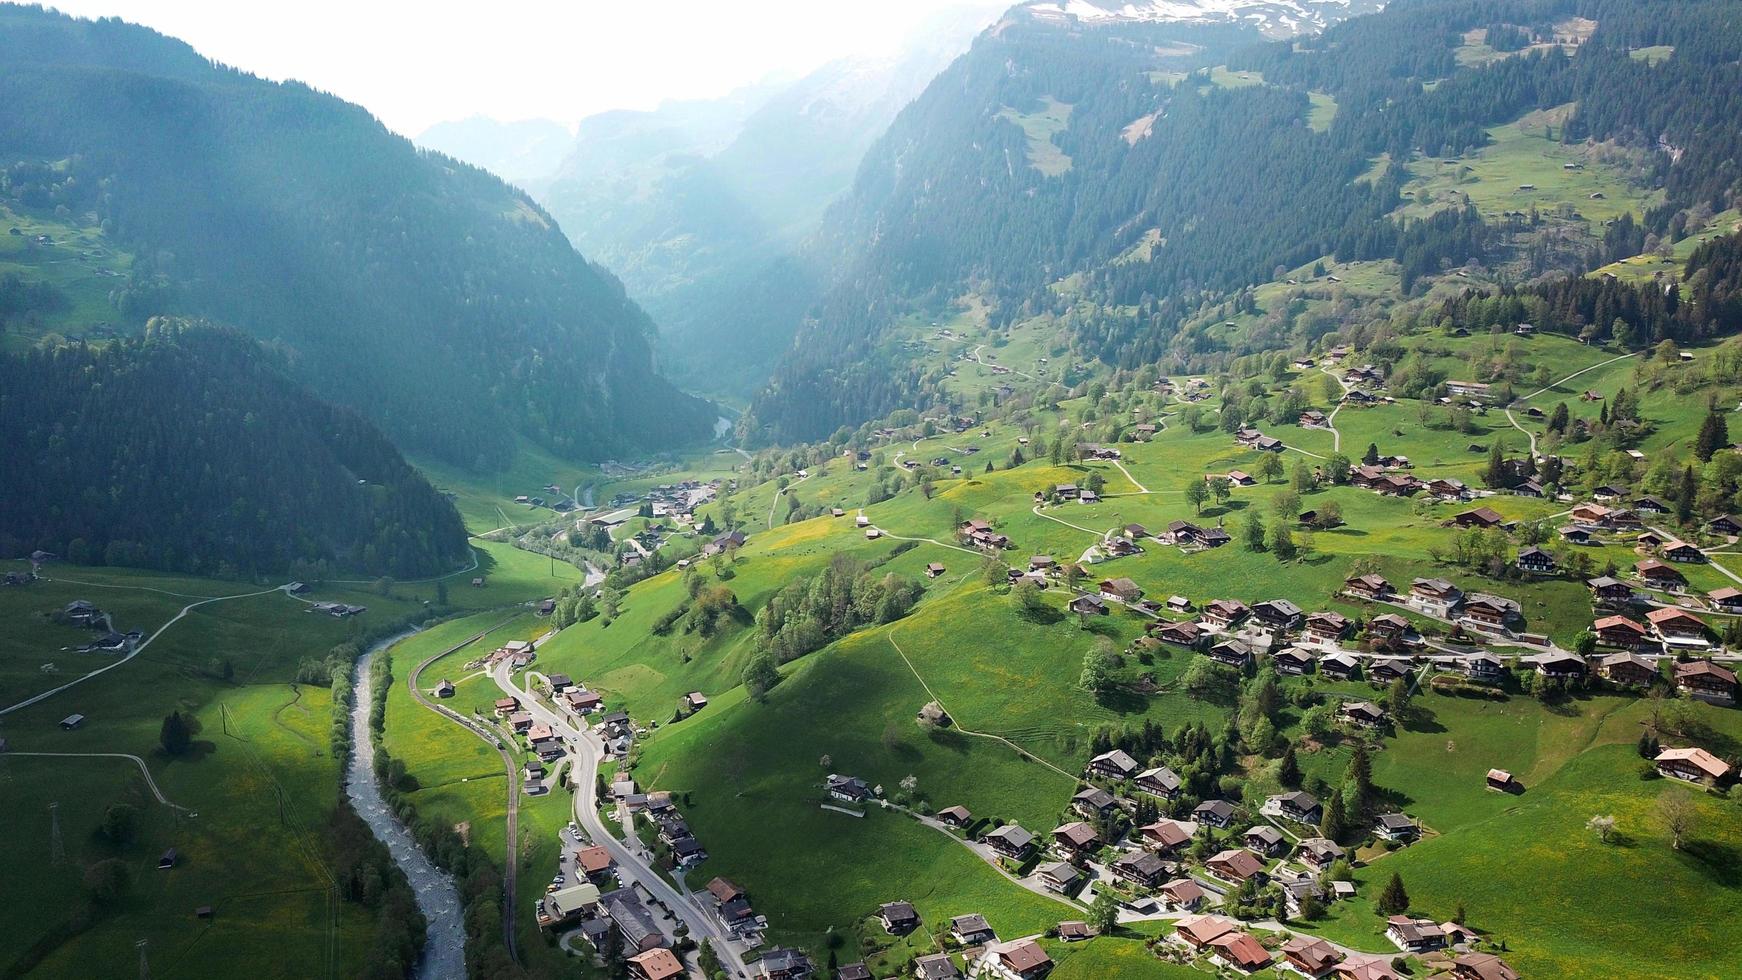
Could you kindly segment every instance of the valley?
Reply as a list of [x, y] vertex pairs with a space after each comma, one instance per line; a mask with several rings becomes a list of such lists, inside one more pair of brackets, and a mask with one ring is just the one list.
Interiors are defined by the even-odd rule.
[[1287, 976], [1364, 980], [1733, 975], [1742, 900], [1742, 686], [1742, 127], [1738, 0], [1417, 0], [1413, 3], [1071, 0], [939, 13], [897, 51], [583, 118], [578, 126], [472, 117], [407, 140], [358, 103], [226, 66], [149, 27], [0, 4], [0, 432], [14, 463], [0, 501], [0, 870], [0, 976], [1006, 980]]

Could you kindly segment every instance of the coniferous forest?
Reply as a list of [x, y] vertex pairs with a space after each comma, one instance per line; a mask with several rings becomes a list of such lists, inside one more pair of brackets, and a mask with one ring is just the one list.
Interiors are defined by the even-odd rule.
[[428, 484], [373, 425], [352, 411], [331, 406], [308, 394], [285, 373], [284, 358], [235, 330], [164, 318], [151, 321], [142, 336], [102, 345], [73, 344], [0, 357], [0, 445], [6, 446], [9, 478], [0, 517], [0, 554], [11, 556], [42, 549], [79, 563], [124, 565], [230, 577], [283, 573], [295, 563], [333, 565], [383, 576], [410, 577], [455, 569], [469, 557], [465, 530], [451, 502]]

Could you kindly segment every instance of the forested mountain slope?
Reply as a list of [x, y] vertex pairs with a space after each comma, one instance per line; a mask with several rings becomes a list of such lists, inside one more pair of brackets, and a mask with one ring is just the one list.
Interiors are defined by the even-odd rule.
[[290, 370], [321, 394], [374, 418], [401, 447], [476, 468], [501, 466], [523, 436], [566, 456], [595, 459], [702, 436], [713, 416], [708, 405], [677, 393], [656, 371], [651, 348], [653, 325], [614, 278], [576, 253], [552, 220], [526, 196], [483, 171], [420, 151], [359, 108], [294, 82], [276, 84], [206, 61], [185, 44], [119, 21], [77, 21], [39, 8], [0, 7], [0, 152], [12, 160], [40, 160], [62, 166], [71, 219], [86, 221], [141, 257], [111, 299], [129, 327], [158, 312], [210, 316], [283, 346]]
[[[1244, 310], [1249, 288], [1321, 260], [1391, 262], [1405, 297], [1424, 288], [1424, 278], [1506, 251], [1524, 276], [1582, 270], [1642, 249], [1646, 236], [1673, 236], [1694, 212], [1722, 211], [1734, 195], [1742, 71], [1742, 4], [1727, 0], [1666, 4], [1595, 0], [1416, 0], [1347, 20], [1318, 36], [1254, 46], [1231, 28], [1116, 18], [1082, 20], [1020, 7], [984, 36], [901, 115], [867, 156], [850, 194], [827, 216], [817, 249], [841, 257], [839, 270], [767, 389], [756, 398], [747, 428], [772, 442], [814, 437], [896, 408], [939, 401], [946, 371], [910, 357], [888, 332], [905, 317], [943, 309], [972, 293], [995, 328], [1035, 316], [1059, 316], [1073, 354], [1121, 367], [1154, 362], [1198, 370], [1241, 348], [1187, 326]], [[1540, 234], [1530, 212], [1516, 207], [1500, 225], [1457, 187], [1430, 200], [1403, 196], [1419, 168], [1479, 151], [1491, 140], [1489, 128], [1549, 109], [1552, 139], [1628, 162], [1645, 206], [1628, 235]]]
[[97, 346], [75, 343], [0, 357], [0, 443], [7, 447], [10, 475], [0, 496], [0, 556], [15, 557], [41, 548], [78, 562], [140, 566], [196, 574], [280, 574], [321, 562], [374, 575], [411, 576], [453, 569], [468, 558], [466, 534], [453, 505], [423, 479], [369, 421], [313, 397], [284, 372], [284, 360], [236, 330], [158, 318], [140, 336]]

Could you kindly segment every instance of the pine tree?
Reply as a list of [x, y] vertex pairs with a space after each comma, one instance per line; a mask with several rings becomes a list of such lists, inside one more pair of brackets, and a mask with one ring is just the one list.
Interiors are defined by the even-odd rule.
[[1321, 819], [1320, 830], [1321, 836], [1333, 841], [1339, 841], [1347, 831], [1343, 794], [1340, 788], [1332, 791], [1330, 798], [1324, 809]]
[[1410, 902], [1406, 889], [1400, 875], [1395, 871], [1376, 903], [1376, 910], [1381, 915], [1387, 916], [1401, 914], [1408, 910]]
[[1303, 776], [1298, 763], [1294, 747], [1291, 743], [1284, 753], [1280, 762], [1278, 777], [1281, 784], [1285, 787], [1293, 789], [1300, 787]]
[[1714, 410], [1706, 415], [1696, 440], [1695, 455], [1703, 462], [1709, 461], [1715, 453], [1729, 445], [1727, 423], [1721, 414]]

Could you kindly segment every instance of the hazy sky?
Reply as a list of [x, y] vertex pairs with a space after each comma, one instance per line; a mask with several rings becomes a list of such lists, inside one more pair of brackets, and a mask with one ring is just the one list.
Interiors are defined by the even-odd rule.
[[[963, 0], [611, 0], [384, 3], [374, 0], [299, 0], [44, 0], [66, 13], [89, 17], [119, 16], [183, 39], [209, 57], [271, 79], [293, 77], [363, 105], [404, 135], [415, 135], [433, 122], [481, 114], [509, 120], [544, 117], [570, 123], [605, 108], [651, 108], [663, 99], [713, 96], [778, 71], [803, 71], [842, 55], [891, 49], [935, 11], [964, 5]], [[994, 18], [1003, 0], [965, 0]]]

